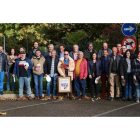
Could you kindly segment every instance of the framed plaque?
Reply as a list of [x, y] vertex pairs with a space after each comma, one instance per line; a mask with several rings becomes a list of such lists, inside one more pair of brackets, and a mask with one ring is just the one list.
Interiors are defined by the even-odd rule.
[[71, 93], [72, 91], [72, 87], [71, 76], [61, 77], [63, 76], [58, 76], [57, 80], [59, 81], [57, 81], [58, 87], [58, 93]]

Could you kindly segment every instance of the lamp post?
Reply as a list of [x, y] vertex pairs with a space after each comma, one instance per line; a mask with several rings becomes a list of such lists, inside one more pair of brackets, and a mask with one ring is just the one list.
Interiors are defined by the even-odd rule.
[[27, 42], [26, 46], [27, 44], [27, 54], [28, 52], [28, 34], [26, 38], [26, 44]]
[[5, 52], [5, 35], [3, 39], [4, 39], [4, 46], [3, 44], [4, 50], [4, 54]]

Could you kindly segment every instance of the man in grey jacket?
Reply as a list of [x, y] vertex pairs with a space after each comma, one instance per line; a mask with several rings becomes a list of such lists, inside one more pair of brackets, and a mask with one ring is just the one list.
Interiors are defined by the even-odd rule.
[[4, 79], [4, 74], [7, 74], [7, 57], [3, 52], [3, 46], [0, 46], [0, 94], [3, 95], [3, 91]]
[[103, 50], [107, 50], [108, 54], [108, 56], [112, 54], [112, 51], [109, 47], [108, 49], [108, 44], [107, 43], [103, 43], [103, 47], [100, 51], [99, 49], [98, 56], [98, 58], [101, 59], [103, 55]]
[[73, 44], [73, 51], [70, 52], [70, 56], [74, 61], [78, 59], [79, 50], [79, 46], [75, 44], [74, 46]]
[[114, 47], [112, 49], [112, 55], [108, 57], [107, 64], [106, 62], [106, 67], [107, 77], [109, 77], [110, 89], [110, 101], [113, 101], [114, 95], [114, 85], [116, 85], [116, 99], [119, 100], [120, 100], [120, 94], [119, 79], [119, 68], [121, 57], [120, 55], [117, 55], [117, 49], [118, 48]]

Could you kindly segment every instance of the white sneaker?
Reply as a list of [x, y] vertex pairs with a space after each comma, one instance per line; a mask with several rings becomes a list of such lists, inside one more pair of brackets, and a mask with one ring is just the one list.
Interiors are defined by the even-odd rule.
[[94, 102], [95, 101], [94, 98], [91, 98], [91, 101]]
[[97, 98], [94, 99], [97, 100], [98, 100], [98, 96]]
[[139, 99], [136, 99], [136, 102], [139, 103]]

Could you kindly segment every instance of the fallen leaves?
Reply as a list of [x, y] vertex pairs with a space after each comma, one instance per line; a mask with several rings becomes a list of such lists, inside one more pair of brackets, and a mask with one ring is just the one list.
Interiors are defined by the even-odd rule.
[[0, 100], [4, 101], [7, 100], [16, 100], [18, 98], [14, 97], [16, 98], [12, 98], [8, 97], [8, 98], [1, 97]]
[[40, 100], [45, 101], [46, 100], [50, 100], [45, 98], [44, 99], [40, 99]]
[[7, 113], [5, 112], [1, 113], [3, 112], [0, 112], [0, 115], [7, 115]]

